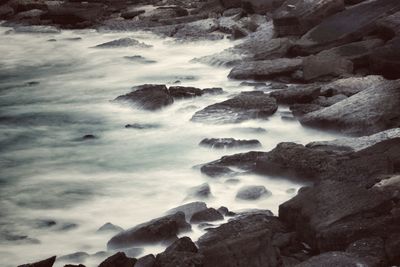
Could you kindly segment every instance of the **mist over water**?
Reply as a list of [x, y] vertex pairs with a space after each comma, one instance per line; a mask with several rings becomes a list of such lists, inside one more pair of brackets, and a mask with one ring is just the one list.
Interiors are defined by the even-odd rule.
[[[207, 178], [194, 166], [218, 159], [224, 155], [248, 151], [248, 149], [214, 150], [197, 146], [203, 138], [217, 138], [258, 139], [264, 147], [256, 150], [268, 151], [283, 141], [303, 143], [336, 138], [331, 134], [303, 128], [297, 121], [282, 120], [279, 112], [287, 110], [284, 106], [267, 121], [254, 120], [239, 124], [216, 125], [190, 122], [192, 114], [206, 106], [226, 99], [239, 92], [254, 89], [249, 86], [241, 86], [239, 82], [226, 79], [229, 69], [192, 62], [192, 59], [218, 52], [233, 45], [229, 40], [181, 43], [161, 38], [148, 33], [99, 33], [95, 31], [64, 31], [59, 34], [5, 34], [10, 28], [0, 27], [0, 235], [0, 265], [7, 267], [42, 259], [54, 255], [63, 255], [81, 251], [91, 254], [106, 250], [106, 243], [112, 235], [95, 233], [99, 227], [108, 222], [127, 228], [163, 215], [169, 209], [197, 199], [187, 199], [189, 188], [209, 182], [213, 197], [206, 201], [208, 205], [217, 208], [222, 205], [234, 210], [253, 208], [269, 209], [276, 213], [280, 204], [295, 195], [287, 189], [298, 189], [303, 184], [281, 178], [244, 174], [237, 177], [240, 181], [236, 184], [226, 183], [227, 178]], [[132, 106], [110, 101], [118, 96], [129, 92], [131, 87], [147, 83], [202, 87], [222, 87], [226, 93], [222, 95], [207, 95], [193, 99], [176, 101], [173, 105], [156, 112], [143, 111]], [[257, 201], [235, 201], [236, 190], [245, 185], [264, 185], [274, 195]], [[96, 45], [124, 37], [131, 37], [154, 47], [151, 48], [94, 48]], [[151, 124], [155, 127], [147, 129], [126, 129], [125, 125], [134, 123]], [[83, 264], [94, 267], [106, 257], [92, 257]], [[128, 57], [137, 55], [154, 62], [137, 62]], [[144, 253], [156, 253], [163, 247], [147, 247]], [[92, 134], [99, 138], [82, 141], [82, 135]], [[248, 131], [252, 126], [265, 128], [266, 132]], [[196, 228], [189, 235], [195, 238], [202, 233]], [[44, 221], [55, 221], [51, 226], [43, 225]], [[64, 266], [65, 262], [56, 262], [56, 266]]]

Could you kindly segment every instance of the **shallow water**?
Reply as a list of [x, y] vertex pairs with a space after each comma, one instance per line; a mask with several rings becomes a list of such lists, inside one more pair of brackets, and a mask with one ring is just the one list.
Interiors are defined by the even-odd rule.
[[[267, 121], [254, 120], [239, 124], [211, 125], [189, 122], [193, 113], [210, 104], [226, 99], [235, 93], [254, 88], [226, 79], [229, 69], [194, 63], [191, 59], [215, 53], [233, 45], [229, 40], [208, 42], [178, 43], [146, 33], [98, 33], [94, 31], [65, 31], [60, 34], [4, 34], [9, 28], [1, 27], [0, 32], [0, 169], [0, 260], [1, 266], [11, 266], [42, 259], [54, 255], [62, 255], [82, 251], [92, 254], [106, 249], [106, 243], [113, 234], [99, 234], [95, 231], [107, 221], [126, 228], [162, 215], [171, 208], [197, 199], [186, 199], [189, 188], [206, 182], [210, 184], [213, 197], [206, 201], [208, 205], [217, 208], [223, 204], [233, 210], [252, 208], [269, 209], [276, 213], [280, 204], [295, 195], [287, 189], [298, 189], [302, 184], [284, 179], [253, 175], [242, 175], [238, 184], [226, 183], [227, 178], [208, 178], [193, 166], [217, 159], [224, 155], [248, 150], [211, 150], [197, 145], [205, 137], [230, 137], [244, 139], [257, 139], [264, 145], [260, 150], [271, 150], [278, 142], [289, 141], [302, 143], [336, 138], [331, 134], [303, 128], [297, 121], [282, 120], [278, 112], [288, 110], [284, 107]], [[127, 93], [132, 86], [147, 83], [159, 83], [171, 85], [178, 80], [184, 85], [200, 87], [222, 87], [228, 93], [216, 96], [205, 96], [193, 99], [177, 101], [171, 106], [157, 112], [148, 112], [109, 101], [120, 95]], [[245, 185], [263, 185], [273, 193], [272, 197], [250, 202], [234, 200], [237, 189]], [[95, 45], [123, 37], [133, 37], [154, 47], [146, 49], [128, 48], [98, 49]], [[143, 130], [127, 129], [123, 126], [133, 123], [151, 123], [159, 127]], [[139, 55], [157, 62], [152, 64], [136, 63], [124, 57]], [[103, 260], [104, 256], [83, 261], [87, 266], [94, 266]], [[246, 127], [263, 127], [267, 132], [248, 132]], [[82, 141], [81, 137], [93, 133], [98, 139]], [[42, 220], [53, 220], [57, 223], [50, 227], [44, 227]], [[163, 247], [147, 247], [145, 252], [159, 252]], [[190, 235], [195, 239], [202, 233], [196, 228]], [[55, 266], [63, 266], [66, 262], [57, 262]]]

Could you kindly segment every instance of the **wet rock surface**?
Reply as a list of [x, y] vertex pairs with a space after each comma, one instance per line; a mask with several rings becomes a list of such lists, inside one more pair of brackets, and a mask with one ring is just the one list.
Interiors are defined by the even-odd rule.
[[254, 94], [246, 94], [242, 93], [235, 97], [227, 100], [223, 102], [211, 105], [202, 110], [195, 113], [191, 120], [195, 122], [216, 123], [236, 123], [251, 119], [264, 119], [275, 113], [277, 109], [276, 100], [261, 92]]
[[260, 147], [261, 143], [257, 140], [236, 140], [232, 138], [206, 138], [201, 141], [199, 145], [201, 146], [208, 147], [216, 149], [237, 148], [246, 147], [250, 148], [255, 147]]

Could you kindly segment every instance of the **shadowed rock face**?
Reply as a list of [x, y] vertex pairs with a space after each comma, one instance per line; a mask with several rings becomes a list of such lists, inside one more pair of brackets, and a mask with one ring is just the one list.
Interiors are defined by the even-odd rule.
[[400, 37], [396, 37], [396, 38], [388, 42], [384, 47], [376, 49], [371, 55], [370, 60], [371, 67], [374, 72], [381, 74], [387, 78], [396, 79], [400, 78]]
[[99, 265], [99, 267], [133, 267], [135, 264], [137, 260], [133, 258], [128, 258], [123, 252], [119, 252], [114, 255], [108, 258]]
[[322, 50], [358, 40], [362, 37], [376, 30], [376, 22], [387, 15], [388, 13], [400, 10], [400, 2], [396, 0], [376, 0], [352, 7], [325, 19], [321, 23], [311, 30], [300, 39], [293, 48], [293, 52], [297, 54], [309, 54], [318, 52]]
[[188, 266], [195, 267], [203, 267], [203, 256], [199, 254], [196, 246], [189, 237], [183, 237], [178, 240], [168, 247], [164, 252], [157, 255], [154, 265], [154, 267], [190, 267]]
[[50, 258], [45, 260], [34, 263], [21, 265], [18, 267], [52, 267], [54, 263], [56, 260], [56, 256], [54, 256]]
[[141, 224], [133, 228], [124, 231], [111, 238], [107, 245], [108, 249], [116, 249], [121, 248], [132, 247], [138, 245], [160, 243], [169, 243], [177, 238], [177, 234], [184, 231], [190, 230], [191, 228], [190, 224], [187, 223], [185, 219], [185, 214], [182, 212], [177, 212], [177, 213], [159, 218], [146, 223]]
[[276, 100], [261, 92], [255, 93], [243, 93], [231, 99], [211, 105], [195, 113], [191, 120], [195, 122], [216, 123], [237, 123], [252, 119], [264, 119], [275, 113], [278, 107], [277, 106]]
[[313, 257], [308, 260], [295, 266], [302, 267], [307, 267], [334, 266], [355, 266], [353, 267], [360, 266], [373, 266], [365, 259], [361, 258], [356, 255], [350, 253], [342, 252], [330, 252], [326, 253]]

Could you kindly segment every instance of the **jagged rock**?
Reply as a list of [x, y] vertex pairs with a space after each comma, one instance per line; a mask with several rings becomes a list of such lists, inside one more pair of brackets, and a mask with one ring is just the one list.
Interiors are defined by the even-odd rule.
[[53, 266], [55, 261], [56, 261], [56, 256], [54, 256], [45, 260], [34, 263], [26, 264], [18, 266], [20, 267], [51, 267]]
[[399, 72], [400, 64], [400, 36], [388, 42], [383, 48], [378, 48], [371, 54], [370, 59], [370, 63], [371, 67], [374, 72], [382, 75], [387, 78], [396, 79], [400, 78], [400, 70]]
[[202, 202], [190, 202], [192, 203], [188, 203], [181, 206], [179, 206], [168, 211], [167, 214], [174, 214], [178, 212], [182, 212], [184, 213], [187, 220], [189, 221], [193, 214], [207, 209], [207, 207], [206, 203]]
[[118, 226], [111, 223], [107, 223], [105, 224], [98, 229], [97, 232], [120, 232], [124, 230], [124, 229]]
[[183, 237], [178, 240], [168, 247], [164, 252], [157, 255], [155, 262], [154, 267], [190, 267], [188, 266], [196, 267], [200, 267], [204, 265], [202, 263], [203, 259], [202, 255], [198, 254], [198, 250], [196, 246], [189, 237]]
[[124, 47], [133, 47], [144, 48], [148, 48], [152, 47], [152, 46], [138, 41], [138, 40], [131, 38], [126, 37], [128, 38], [123, 38], [116, 40], [97, 45], [96, 47], [99, 48], [105, 48]]
[[262, 197], [272, 196], [271, 195], [273, 194], [263, 186], [246, 186], [241, 188], [240, 188], [236, 195], [237, 200], [238, 199], [247, 200], [256, 200]]
[[377, 29], [376, 22], [380, 19], [386, 16], [387, 13], [392, 13], [400, 10], [400, 2], [393, 0], [373, 0], [347, 9], [325, 19], [318, 25], [312, 29], [297, 42], [293, 48], [293, 52], [296, 54], [309, 54], [316, 53], [320, 51], [348, 43], [356, 41], [369, 34]]
[[177, 212], [177, 213], [152, 220], [148, 222], [138, 225], [130, 229], [124, 231], [118, 234], [111, 238], [107, 245], [108, 249], [114, 249], [132, 247], [138, 245], [157, 243], [161, 242], [165, 243], [169, 243], [177, 238], [177, 234], [181, 232], [190, 230], [191, 229], [190, 225], [186, 222], [185, 218], [185, 214], [182, 212]]
[[189, 197], [202, 198], [207, 198], [211, 196], [211, 191], [210, 187], [208, 183], [204, 183], [204, 184], [190, 188], [189, 193]]
[[282, 223], [274, 217], [269, 216], [269, 214], [257, 213], [259, 214], [252, 214], [239, 216], [224, 224], [216, 228], [208, 230], [206, 234], [201, 237], [198, 241], [199, 251], [204, 257], [203, 267], [211, 267], [215, 266], [224, 267], [232, 266], [245, 267], [250, 266], [259, 267], [278, 266], [279, 255], [276, 249], [272, 244], [275, 235], [279, 233], [286, 232], [286, 230]]
[[314, 26], [320, 23], [323, 19], [344, 9], [344, 4], [343, 0], [319, 0], [315, 1], [295, 0], [286, 0], [281, 7], [274, 12], [273, 20], [276, 32], [279, 36], [296, 35], [301, 35], [305, 33]]
[[196, 224], [204, 222], [210, 222], [214, 221], [223, 220], [223, 217], [221, 213], [213, 208], [209, 208], [201, 211], [199, 211], [193, 214], [190, 220], [190, 223], [194, 223]]
[[304, 115], [300, 120], [302, 124], [315, 127], [319, 127], [339, 131], [346, 133], [357, 135], [373, 134], [384, 130], [400, 126], [400, 112], [397, 107], [400, 105], [400, 85], [399, 81], [391, 81], [380, 87], [372, 87], [335, 104], [331, 106]]
[[108, 258], [99, 265], [99, 267], [133, 267], [135, 264], [137, 259], [129, 258], [123, 252], [119, 252], [114, 255]]
[[155, 85], [147, 84], [144, 85], [133, 87], [133, 92], [120, 96], [115, 99], [117, 101], [128, 101], [133, 103], [144, 109], [149, 110], [156, 110], [166, 106], [171, 105], [174, 101], [167, 88], [165, 85]]
[[273, 78], [281, 75], [285, 75], [290, 74], [302, 68], [303, 62], [303, 58], [279, 58], [281, 59], [266, 60], [260, 61], [244, 62], [234, 67], [229, 74], [228, 77], [232, 79], [242, 79], [265, 80]]
[[237, 123], [252, 119], [264, 119], [275, 113], [277, 109], [277, 105], [276, 100], [261, 92], [248, 94], [242, 93], [235, 97], [222, 102], [211, 105], [195, 113], [191, 120], [195, 122], [216, 123]]
[[232, 138], [206, 138], [201, 141], [199, 145], [202, 146], [219, 149], [233, 148], [252, 147], [260, 147], [261, 143], [257, 140], [236, 140]]
[[392, 129], [377, 133], [373, 135], [368, 136], [364, 136], [356, 138], [347, 138], [345, 137], [338, 139], [330, 141], [326, 141], [312, 142], [305, 146], [312, 148], [325, 149], [341, 149], [357, 151], [367, 148], [376, 144], [383, 141], [396, 138], [400, 138], [400, 127]]

